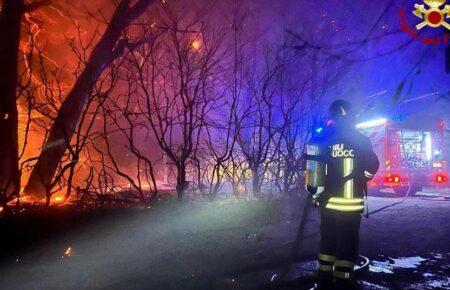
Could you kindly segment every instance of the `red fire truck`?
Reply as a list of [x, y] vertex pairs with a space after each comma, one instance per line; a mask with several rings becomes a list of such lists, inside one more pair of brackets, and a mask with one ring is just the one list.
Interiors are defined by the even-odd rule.
[[358, 124], [357, 127], [360, 131], [371, 139], [375, 151], [380, 161], [380, 169], [376, 176], [369, 184], [369, 194], [377, 192], [385, 188], [392, 188], [397, 195], [405, 195], [409, 189], [409, 194], [413, 194], [419, 191], [424, 187], [444, 187], [448, 185], [447, 170], [445, 128], [445, 122], [428, 117], [419, 117], [400, 121], [394, 121], [381, 118]]

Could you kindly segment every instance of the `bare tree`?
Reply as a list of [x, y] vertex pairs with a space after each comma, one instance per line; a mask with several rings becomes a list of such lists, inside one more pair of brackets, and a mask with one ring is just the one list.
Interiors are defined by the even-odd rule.
[[[47, 57], [44, 53], [46, 49], [46, 45], [39, 45], [36, 41], [35, 32], [30, 30], [29, 50], [28, 57], [23, 58], [24, 73], [21, 79], [20, 92], [19, 96], [23, 99], [28, 109], [27, 125], [21, 133], [24, 137], [22, 152], [20, 156], [21, 160], [20, 174], [31, 169], [36, 157], [30, 156], [30, 152], [24, 153], [30, 133], [36, 139], [39, 134], [44, 135], [41, 142], [45, 142], [49, 132], [49, 128], [54, 121], [66, 93], [63, 77], [66, 73], [64, 68], [56, 66], [52, 68], [47, 61]], [[92, 129], [99, 113], [99, 110], [110, 90], [115, 86], [117, 71], [117, 67], [112, 67], [107, 75], [102, 76], [95, 85], [77, 124], [74, 133], [74, 138], [64, 138], [63, 142], [68, 150], [61, 158], [54, 175], [45, 186], [45, 193], [46, 205], [49, 205], [54, 193], [66, 190], [64, 197], [58, 197], [61, 201], [69, 198], [74, 187], [75, 175], [82, 175], [86, 164], [85, 152], [87, 144], [94, 142], [95, 134]], [[72, 73], [76, 76], [80, 74], [82, 66], [87, 62], [86, 52], [90, 49], [91, 44], [83, 44], [80, 27], [77, 27], [78, 35], [76, 39], [70, 40], [69, 44], [78, 59], [77, 69]], [[79, 46], [75, 45], [75, 41], [81, 42]], [[34, 146], [36, 146], [36, 140], [34, 140]]]
[[308, 81], [301, 81], [293, 77], [297, 74], [293, 70], [297, 67], [292, 59], [286, 63], [286, 64], [278, 80], [280, 92], [280, 107], [281, 129], [275, 138], [279, 140], [280, 144], [279, 149], [275, 152], [274, 163], [270, 169], [274, 184], [280, 192], [284, 194], [290, 194], [294, 191], [298, 191], [299, 187], [300, 171], [303, 149], [309, 134], [309, 99], [304, 92]]
[[252, 63], [252, 68], [247, 71], [246, 79], [247, 83], [245, 87], [248, 107], [251, 108], [242, 120], [240, 132], [238, 138], [240, 149], [252, 173], [252, 190], [254, 196], [259, 196], [261, 193], [262, 184], [270, 162], [270, 154], [276, 152], [280, 142], [274, 142], [276, 133], [280, 130], [276, 115], [277, 99], [276, 97], [277, 89], [275, 85], [277, 76], [282, 66], [278, 61], [275, 55], [268, 49], [263, 52], [261, 64]]
[[223, 98], [222, 96], [215, 105], [215, 113], [208, 117], [208, 125], [206, 128], [206, 136], [205, 141], [208, 153], [208, 164], [210, 167], [208, 180], [209, 182], [209, 193], [213, 199], [217, 195], [223, 184], [226, 180], [230, 181], [233, 187], [233, 191], [238, 194], [238, 184], [242, 184], [241, 180], [237, 176], [237, 168], [241, 167], [236, 165], [234, 155], [238, 154], [236, 143], [239, 135], [242, 118], [250, 111], [250, 106], [245, 106], [245, 103], [241, 101], [244, 81], [243, 69], [248, 43], [245, 33], [244, 27], [247, 16], [247, 9], [235, 1], [229, 4], [232, 8], [230, 12], [230, 16], [227, 22], [231, 32], [225, 40], [228, 44], [228, 49], [231, 53], [230, 57], [222, 60], [222, 66], [225, 73], [220, 76], [226, 85]]
[[217, 97], [214, 90], [217, 83], [214, 74], [223, 53], [221, 46], [222, 33], [209, 27], [202, 17], [205, 11], [198, 10], [192, 15], [182, 15], [182, 9], [168, 5], [161, 11], [160, 24], [164, 32], [155, 42], [151, 41], [131, 54], [132, 69], [135, 73], [135, 78], [130, 78], [138, 87], [138, 93], [144, 97], [138, 103], [139, 110], [145, 117], [148, 125], [160, 148], [170, 160], [176, 170], [176, 189], [178, 198], [181, 199], [188, 185], [187, 174], [187, 167], [196, 155], [202, 141], [206, 115], [210, 112]]
[[107, 67], [117, 58], [121, 56], [126, 47], [132, 46], [129, 39], [123, 37], [123, 31], [127, 27], [143, 13], [156, 1], [154, 0], [141, 0], [137, 1], [125, 0], [120, 0], [107, 26], [105, 31], [96, 45], [93, 49], [81, 73], [59, 109], [58, 114], [52, 126], [48, 137], [37, 162], [33, 169], [29, 180], [25, 189], [26, 192], [39, 196], [43, 196], [50, 181], [54, 175], [60, 161], [62, 157], [68, 148], [64, 140], [71, 139], [76, 129], [76, 127], [85, 106], [91, 95], [93, 89], [97, 81]]
[[[134, 76], [129, 75], [133, 71], [127, 71], [124, 81], [128, 82], [129, 86], [124, 94], [119, 94], [109, 99], [108, 106], [103, 106], [103, 124], [102, 135], [105, 145], [105, 153], [98, 149], [97, 152], [103, 155], [107, 155], [107, 159], [102, 161], [102, 167], [107, 168], [119, 177], [125, 180], [129, 185], [128, 192], [142, 203], [147, 204], [156, 200], [158, 192], [156, 176], [154, 168], [157, 161], [162, 159], [162, 154], [158, 154], [157, 150], [143, 150], [140, 145], [142, 141], [141, 135], [146, 135], [148, 140], [150, 131], [141, 113], [138, 108], [140, 95], [138, 94], [137, 87], [127, 81]], [[120, 147], [119, 154], [115, 153], [111, 140], [111, 134], [118, 141], [121, 136], [125, 141], [125, 145]], [[126, 157], [126, 163], [121, 165], [118, 156]], [[134, 195], [130, 190], [131, 187], [138, 194]], [[130, 170], [133, 163], [137, 167], [133, 170]], [[146, 195], [149, 190], [151, 193], [150, 198]]]

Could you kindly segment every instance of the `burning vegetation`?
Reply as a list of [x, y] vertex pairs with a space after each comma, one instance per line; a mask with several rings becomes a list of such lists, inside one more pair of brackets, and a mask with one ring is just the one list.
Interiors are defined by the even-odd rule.
[[[362, 219], [361, 246], [366, 272], [362, 283], [369, 288], [439, 289], [450, 286], [446, 273], [450, 259], [448, 239], [448, 167], [450, 143], [448, 121], [448, 79], [436, 68], [450, 72], [450, 47], [423, 47], [397, 24], [402, 1], [354, 1], [347, 7], [342, 1], [202, 0], [0, 0], [0, 65], [0, 232], [0, 275], [4, 289], [126, 289], [134, 286], [144, 289], [286, 289], [278, 282], [297, 282], [299, 277], [317, 267], [311, 260], [319, 245], [318, 216], [306, 191], [301, 169], [306, 162], [305, 145], [312, 135], [325, 133], [329, 124], [324, 111], [332, 99], [352, 99], [359, 114], [357, 129], [369, 138], [382, 165], [376, 175], [365, 171], [371, 178], [367, 188], [382, 196], [366, 196], [366, 214], [371, 220]], [[430, 118], [417, 115], [425, 107], [435, 110]], [[353, 154], [337, 144], [336, 157]], [[167, 202], [192, 198], [194, 202]]]
[[[18, 135], [17, 141], [4, 144], [9, 153], [2, 157], [10, 172], [2, 176], [2, 202], [4, 206], [13, 202], [41, 202], [58, 204], [69, 201], [86, 202], [134, 200], [146, 204], [157, 198], [159, 193], [174, 191], [180, 199], [187, 190], [214, 197], [228, 182], [237, 196], [247, 190], [247, 180], [252, 179], [253, 195], [260, 195], [263, 180], [270, 179], [272, 186], [279, 182], [285, 193], [298, 186], [297, 174], [301, 150], [295, 147], [306, 138], [305, 126], [293, 121], [293, 115], [309, 116], [305, 94], [298, 94], [307, 84], [295, 86], [280, 79], [292, 69], [294, 57], [288, 49], [258, 49], [246, 40], [251, 36], [244, 28], [247, 24], [244, 7], [229, 8], [229, 19], [215, 24], [214, 13], [205, 12], [219, 8], [198, 3], [186, 13], [185, 4], [153, 1], [122, 1], [107, 8], [108, 1], [95, 8], [62, 2], [44, 1], [31, 2], [7, 1], [2, 10], [2, 30], [14, 23], [16, 30], [3, 32], [18, 39], [15, 43], [3, 44], [2, 50], [15, 51], [18, 56], [4, 55], [10, 63], [2, 69], [10, 72], [9, 106], [3, 110], [3, 121], [11, 123], [3, 134]], [[285, 162], [277, 164], [272, 161], [286, 153]], [[263, 61], [255, 65], [251, 54], [256, 53]], [[285, 100], [274, 97], [285, 90]], [[56, 47], [54, 41], [63, 42], [66, 48]], [[19, 75], [19, 84], [12, 81], [14, 75]], [[69, 56], [65, 59], [60, 56], [61, 51]], [[61, 32], [61, 24], [69, 28]], [[49, 36], [49, 30], [58, 36]]]
[[[230, 192], [236, 196], [261, 196], [263, 191], [272, 194], [291, 194], [303, 187], [299, 171], [303, 149], [311, 127], [317, 123], [322, 102], [332, 88], [345, 74], [354, 61], [345, 57], [351, 52], [354, 57], [372, 58], [364, 52], [367, 47], [376, 47], [389, 32], [385, 23], [387, 16], [383, 14], [377, 22], [380, 29], [370, 31], [362, 41], [348, 40], [338, 45], [325, 45], [323, 39], [338, 43], [342, 37], [337, 37], [342, 29], [334, 18], [330, 19], [331, 26], [316, 26], [317, 39], [311, 40], [309, 32], [298, 29], [285, 29], [282, 37], [269, 37], [262, 32], [267, 28], [251, 13], [256, 13], [252, 1], [215, 3], [208, 1], [194, 1], [188, 4], [181, 1], [132, 0], [83, 2], [40, 0], [12, 0], [2, 2], [0, 23], [1, 35], [10, 40], [0, 44], [0, 70], [5, 72], [0, 78], [2, 100], [0, 122], [1, 139], [0, 160], [3, 173], [0, 178], [1, 205], [3, 209], [17, 203], [76, 204], [133, 203], [150, 204], [163, 194], [175, 194], [180, 199], [188, 192], [198, 196], [214, 198], [221, 192]], [[327, 19], [328, 13], [317, 12], [320, 17]]]

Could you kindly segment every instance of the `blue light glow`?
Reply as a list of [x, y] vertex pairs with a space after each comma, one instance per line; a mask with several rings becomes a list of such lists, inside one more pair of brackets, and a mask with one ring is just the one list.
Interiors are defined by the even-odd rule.
[[381, 118], [381, 119], [372, 120], [367, 122], [361, 123], [357, 125], [356, 124], [356, 128], [360, 129], [364, 128], [368, 128], [373, 127], [380, 126], [385, 124], [387, 120], [385, 118]]

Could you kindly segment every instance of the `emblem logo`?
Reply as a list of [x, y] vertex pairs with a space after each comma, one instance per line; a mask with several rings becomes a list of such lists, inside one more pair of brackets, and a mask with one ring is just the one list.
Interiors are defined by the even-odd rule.
[[344, 144], [335, 144], [333, 145], [332, 146], [332, 157], [336, 158], [343, 157], [354, 157], [354, 150], [352, 149], [349, 150], [344, 148]]
[[417, 4], [414, 5], [415, 9], [413, 13], [415, 16], [424, 20], [415, 26], [419, 30], [427, 26], [435, 28], [442, 26], [449, 30], [450, 30], [450, 23], [446, 22], [446, 18], [450, 18], [450, 5], [445, 5], [443, 9], [439, 8], [446, 3], [446, 0], [423, 0], [423, 2], [430, 8], [426, 8], [422, 3], [421, 5]]

